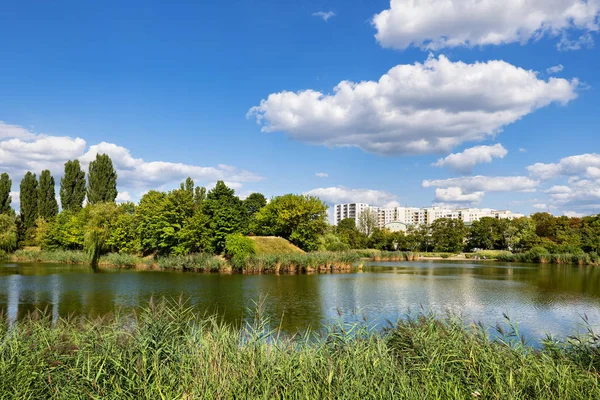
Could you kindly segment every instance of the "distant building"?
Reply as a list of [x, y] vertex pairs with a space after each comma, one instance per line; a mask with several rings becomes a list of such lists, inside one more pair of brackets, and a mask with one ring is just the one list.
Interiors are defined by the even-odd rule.
[[467, 225], [484, 217], [499, 219], [514, 219], [524, 217], [525, 215], [512, 212], [508, 210], [500, 210], [470, 208], [452, 209], [436, 206], [422, 208], [408, 207], [373, 207], [365, 203], [349, 203], [347, 204], [337, 204], [334, 208], [334, 224], [337, 225], [342, 220], [348, 218], [353, 219], [357, 225], [360, 214], [366, 210], [375, 213], [380, 228], [386, 227], [393, 231], [406, 230], [408, 226], [413, 225], [432, 224], [436, 219], [445, 218], [461, 220]]

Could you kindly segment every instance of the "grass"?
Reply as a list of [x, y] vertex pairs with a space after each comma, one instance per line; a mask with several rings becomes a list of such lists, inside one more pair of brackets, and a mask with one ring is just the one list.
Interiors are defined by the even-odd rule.
[[249, 236], [248, 238], [252, 240], [255, 244], [256, 250], [256, 254], [260, 255], [265, 254], [301, 254], [305, 252], [285, 239], [280, 237], [264, 236]]
[[457, 253], [437, 252], [422, 252], [400, 251], [387, 251], [369, 249], [365, 250], [354, 250], [353, 252], [364, 258], [368, 258], [374, 261], [416, 261], [422, 258], [440, 258], [447, 259], [458, 255]]
[[497, 261], [512, 262], [531, 263], [554, 264], [565, 264], [588, 265], [599, 265], [600, 261], [595, 254], [584, 254], [586, 253], [578, 254], [547, 254], [531, 252], [526, 252], [524, 253], [520, 253], [514, 254], [510, 253], [506, 254], [501, 254], [496, 257]]
[[490, 340], [484, 328], [475, 325], [468, 327], [459, 319], [422, 315], [401, 321], [382, 332], [371, 331], [360, 325], [333, 325], [320, 334], [312, 333], [290, 337], [269, 328], [270, 324], [258, 314], [240, 329], [224, 324], [214, 317], [197, 316], [182, 302], [151, 302], [148, 307], [133, 315], [108, 316], [98, 319], [67, 319], [52, 323], [51, 317], [35, 313], [12, 326], [0, 324], [0, 397], [40, 399], [193, 399], [258, 398], [355, 399], [395, 398], [416, 399], [585, 399], [600, 398], [599, 371], [600, 366], [599, 337], [590, 332], [587, 337], [561, 342], [547, 341], [539, 351], [523, 345], [512, 332], [502, 335], [499, 340]]
[[291, 254], [273, 254], [255, 255], [240, 259], [232, 258], [231, 263], [234, 270], [242, 272], [260, 273], [267, 272], [328, 272], [349, 270], [355, 267], [360, 260], [360, 256], [353, 252], [311, 252], [313, 253]]
[[[259, 273], [290, 272], [288, 273], [346, 271], [354, 268], [361, 258], [354, 252], [314, 252], [310, 253], [266, 254], [237, 258], [235, 257], [229, 261], [219, 256], [203, 253], [178, 256], [176, 255], [158, 257], [154, 259], [145, 259], [135, 255], [111, 253], [101, 257], [99, 263], [101, 267], [134, 268], [150, 268], [168, 270], [200, 272], [227, 273], [235, 272], [246, 273]], [[32, 249], [15, 251], [12, 258], [16, 261], [68, 263], [69, 264], [89, 264], [89, 258], [86, 253], [79, 251], [47, 251]]]
[[475, 257], [476, 256], [480, 258], [481, 260], [482, 258], [489, 259], [497, 259], [500, 257], [512, 255], [512, 252], [504, 250], [481, 250], [479, 251], [478, 252], [464, 254], [466, 258], [471, 259]]

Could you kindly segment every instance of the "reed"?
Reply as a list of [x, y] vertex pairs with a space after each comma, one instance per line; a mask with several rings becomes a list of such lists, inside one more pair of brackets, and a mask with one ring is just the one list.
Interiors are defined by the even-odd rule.
[[522, 344], [511, 331], [492, 340], [482, 326], [468, 326], [461, 320], [451, 317], [439, 319], [429, 314], [402, 320], [383, 331], [373, 331], [361, 325], [333, 325], [321, 331], [292, 336], [269, 328], [271, 323], [257, 314], [240, 328], [226, 325], [215, 317], [198, 316], [183, 302], [151, 302], [147, 307], [132, 315], [117, 315], [94, 319], [60, 319], [53, 324], [51, 316], [35, 313], [10, 327], [5, 323], [0, 324], [0, 398], [65, 399], [101, 398], [116, 399], [276, 398], [343, 399], [437, 398], [444, 399], [583, 399], [600, 398], [598, 336], [591, 331], [587, 336], [562, 342], [548, 340], [537, 350]]

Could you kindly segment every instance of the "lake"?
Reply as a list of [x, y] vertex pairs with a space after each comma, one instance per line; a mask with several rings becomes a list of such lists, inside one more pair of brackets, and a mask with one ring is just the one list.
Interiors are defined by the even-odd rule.
[[98, 316], [117, 310], [128, 310], [146, 304], [151, 297], [184, 298], [201, 313], [216, 313], [228, 322], [237, 323], [250, 316], [256, 302], [263, 297], [263, 307], [267, 315], [287, 332], [293, 333], [334, 321], [356, 322], [365, 320], [374, 327], [381, 327], [406, 315], [424, 310], [443, 314], [447, 312], [462, 314], [469, 321], [480, 321], [488, 327], [503, 321], [503, 313], [508, 314], [528, 338], [538, 339], [547, 334], [563, 336], [583, 330], [582, 317], [586, 315], [593, 326], [600, 328], [600, 268], [587, 267], [479, 262], [426, 261], [420, 262], [368, 263], [363, 270], [351, 273], [298, 275], [229, 275], [152, 271], [111, 270], [94, 273], [88, 266], [58, 264], [0, 263], [0, 311], [12, 322], [36, 308], [46, 310], [56, 319], [60, 316], [75, 315]]

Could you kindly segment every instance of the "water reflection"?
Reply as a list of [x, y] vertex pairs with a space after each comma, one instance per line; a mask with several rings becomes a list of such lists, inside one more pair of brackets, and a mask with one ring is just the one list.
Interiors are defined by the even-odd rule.
[[519, 323], [525, 335], [540, 337], [547, 333], [562, 335], [573, 333], [581, 324], [581, 316], [586, 313], [592, 323], [600, 324], [600, 269], [574, 266], [543, 266], [493, 263], [437, 262], [413, 262], [409, 263], [379, 263], [365, 267], [365, 271], [348, 274], [306, 275], [224, 275], [147, 271], [105, 271], [97, 273], [84, 266], [53, 264], [0, 264], [0, 309], [11, 322], [37, 309], [46, 310], [56, 321], [60, 316], [77, 315], [98, 316], [120, 309], [128, 310], [146, 304], [152, 297], [185, 298], [200, 313], [217, 314], [228, 323], [239, 324], [260, 298], [264, 298], [264, 312], [287, 332], [299, 332], [341, 318], [348, 322], [366, 319], [374, 326], [381, 326], [412, 311], [427, 310], [441, 314], [448, 312], [465, 315], [468, 319], [481, 321], [487, 325], [494, 325], [506, 313]]

